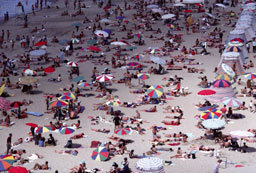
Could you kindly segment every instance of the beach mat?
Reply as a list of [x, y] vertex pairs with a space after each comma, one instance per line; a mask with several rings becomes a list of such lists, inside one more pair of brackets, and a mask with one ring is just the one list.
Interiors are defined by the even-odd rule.
[[29, 115], [31, 115], [39, 117], [45, 115], [43, 113], [35, 112], [25, 112]]

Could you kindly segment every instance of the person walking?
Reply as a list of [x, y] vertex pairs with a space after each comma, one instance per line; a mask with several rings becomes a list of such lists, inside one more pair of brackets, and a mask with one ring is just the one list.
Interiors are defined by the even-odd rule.
[[216, 165], [214, 167], [213, 173], [219, 173], [220, 163], [221, 165], [222, 160], [218, 160]]
[[10, 133], [7, 139], [7, 154], [9, 154], [9, 150], [11, 149], [12, 135], [12, 133]]

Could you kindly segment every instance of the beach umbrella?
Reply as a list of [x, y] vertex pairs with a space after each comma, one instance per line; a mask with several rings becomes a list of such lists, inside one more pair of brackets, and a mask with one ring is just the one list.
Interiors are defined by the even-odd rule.
[[35, 128], [35, 133], [41, 133], [39, 134], [46, 133], [52, 130], [52, 128], [48, 126], [39, 126]]
[[68, 102], [61, 100], [56, 100], [50, 103], [51, 108], [52, 107], [58, 107], [67, 106], [68, 104]]
[[141, 159], [137, 161], [135, 168], [134, 173], [165, 173], [164, 167], [163, 164], [163, 160], [159, 158], [155, 157], [147, 157], [142, 159]]
[[108, 33], [102, 30], [97, 30], [94, 32], [97, 36], [102, 37], [107, 37], [110, 35]]
[[87, 44], [92, 45], [93, 45], [97, 44], [97, 40], [93, 39], [91, 39], [87, 41]]
[[0, 88], [0, 97], [2, 95], [5, 89], [5, 84], [3, 84]]
[[72, 82], [79, 82], [83, 80], [84, 78], [84, 76], [78, 76], [74, 78], [73, 77]]
[[150, 52], [151, 54], [155, 54], [156, 52], [160, 52], [162, 50], [153, 48]]
[[131, 62], [125, 65], [132, 67], [136, 67], [140, 66], [140, 64], [136, 62]]
[[102, 51], [101, 50], [101, 49], [95, 46], [90, 46], [90, 47], [86, 49], [88, 50], [98, 52]]
[[158, 8], [154, 8], [152, 9], [151, 9], [153, 13], [162, 13], [164, 11], [162, 9]]
[[13, 156], [9, 155], [0, 155], [0, 171], [5, 171], [9, 169], [11, 166], [12, 168], [12, 166], [14, 162], [15, 161]]
[[211, 95], [216, 94], [216, 91], [208, 89], [204, 89], [206, 90], [202, 90], [197, 93], [198, 95], [207, 96]]
[[228, 47], [227, 50], [229, 52], [241, 52], [241, 48], [240, 48], [236, 46], [230, 46], [232, 47]]
[[42, 46], [47, 44], [47, 42], [45, 41], [41, 41], [36, 43], [33, 45], [36, 47]]
[[130, 58], [134, 58], [139, 60], [140, 59], [144, 58], [146, 56], [142, 54], [137, 54], [135, 55], [134, 55]]
[[78, 22], [77, 23], [73, 23], [72, 26], [79, 27], [83, 25], [82, 23]]
[[170, 19], [176, 16], [173, 14], [166, 14], [164, 15], [160, 18], [165, 19]]
[[68, 44], [68, 40], [64, 39], [62, 39], [57, 42], [61, 45], [67, 45]]
[[172, 5], [175, 7], [185, 7], [186, 5], [181, 3], [177, 3]]
[[70, 98], [72, 97], [66, 95], [63, 95], [61, 96], [57, 99], [62, 100], [70, 100], [74, 98]]
[[16, 167], [11, 167], [8, 171], [8, 173], [28, 173], [31, 171], [29, 171], [24, 167], [18, 166], [14, 166]]
[[67, 64], [67, 66], [72, 67], [78, 67], [78, 63], [71, 61], [70, 60]]
[[166, 63], [167, 62], [163, 59], [159, 57], [154, 56], [150, 56], [150, 60], [157, 64], [165, 65]]
[[198, 108], [198, 111], [205, 111], [203, 112], [207, 111], [211, 111], [213, 112], [217, 111], [216, 107], [209, 106], [206, 106]]
[[233, 77], [236, 75], [232, 68], [228, 65], [224, 63], [222, 63], [221, 65], [221, 69], [222, 68], [224, 72]]
[[149, 79], [150, 78], [150, 74], [145, 72], [144, 73], [140, 73], [136, 76], [140, 79], [143, 80]]
[[26, 76], [19, 78], [20, 83], [24, 85], [31, 85], [37, 82], [38, 82], [38, 78], [37, 78], [30, 76]]
[[30, 69], [26, 69], [25, 71], [24, 69], [24, 73], [27, 77], [28, 76], [36, 75], [36, 72], [35, 71]]
[[251, 80], [256, 78], [256, 73], [247, 73], [243, 75], [245, 78], [246, 76], [246, 78]]
[[147, 5], [147, 8], [151, 9], [150, 8], [152, 9], [153, 8], [159, 8], [159, 6], [154, 4], [150, 4], [152, 5]]
[[10, 110], [8, 109], [12, 109], [11, 108], [9, 100], [5, 99], [7, 98], [1, 97], [0, 98], [0, 109], [4, 110], [5, 111]]
[[230, 81], [232, 81], [232, 77], [230, 75], [226, 74], [221, 74], [215, 77], [216, 80], [222, 79], [228, 81], [232, 82]]
[[252, 133], [247, 131], [238, 130], [234, 130], [236, 131], [231, 131], [230, 134], [232, 137], [241, 138], [245, 138], [252, 137], [256, 136]]
[[85, 87], [91, 87], [91, 84], [90, 84], [86, 82], [82, 82], [78, 84], [78, 86]]
[[99, 146], [100, 147], [96, 147], [98, 148], [94, 150], [91, 156], [92, 159], [98, 161], [103, 161], [107, 160], [109, 156], [109, 152], [105, 147]]
[[46, 49], [47, 47], [48, 46], [44, 45], [39, 48], [41, 49]]
[[46, 51], [41, 49], [37, 50], [34, 50], [29, 52], [29, 55], [32, 56], [40, 56], [45, 55]]
[[220, 3], [219, 3], [214, 4], [219, 7], [226, 8], [228, 7], [226, 6], [225, 5]]
[[244, 40], [240, 38], [234, 38], [230, 41], [233, 42], [237, 42], [244, 43]]
[[23, 103], [19, 101], [15, 101], [11, 103], [10, 106], [14, 108], [20, 108], [18, 107], [23, 106]]
[[27, 126], [34, 127], [34, 128], [38, 127], [38, 125], [34, 123], [26, 123], [25, 125]]
[[108, 29], [107, 29], [102, 30], [106, 32], [110, 35], [112, 32], [112, 30]]
[[216, 80], [212, 83], [213, 87], [221, 88], [230, 87], [231, 85], [231, 83], [229, 81], [221, 79], [217, 79], [219, 80]]
[[114, 133], [118, 135], [127, 135], [132, 133], [130, 132], [132, 132], [130, 128], [118, 128], [116, 129], [115, 129]]
[[45, 73], [51, 73], [55, 71], [55, 68], [51, 67], [46, 67], [44, 70]]
[[194, 4], [198, 7], [203, 7], [203, 5], [199, 3]]
[[108, 100], [110, 101], [106, 102], [106, 105], [111, 106], [119, 106], [121, 103], [122, 102], [118, 99], [114, 99], [112, 100]]
[[139, 33], [138, 33], [134, 35], [138, 38], [142, 38], [143, 36], [143, 34]]
[[70, 134], [76, 131], [75, 130], [73, 127], [61, 127], [59, 130], [60, 135], [61, 134], [66, 134], [64, 135]]
[[222, 99], [222, 103], [227, 106], [230, 107], [238, 107], [242, 105], [243, 104], [242, 101], [239, 100], [239, 99], [232, 97], [225, 97]]
[[205, 120], [210, 119], [217, 119], [222, 115], [221, 111], [217, 110], [215, 111], [208, 111], [201, 113], [201, 118]]
[[146, 94], [151, 98], [158, 98], [162, 96], [163, 92], [163, 87], [159, 85], [152, 85], [149, 89], [148, 87]]
[[122, 21], [126, 24], [128, 24], [130, 22], [127, 20]]
[[66, 92], [62, 94], [70, 97], [74, 99], [76, 99], [76, 97], [73, 93], [69, 92]]
[[102, 82], [110, 81], [114, 76], [111, 74], [103, 74], [96, 77], [96, 79], [97, 81]]
[[77, 44], [81, 41], [80, 40], [76, 38], [72, 38], [71, 40], [73, 44]]
[[127, 44], [123, 42], [119, 41], [114, 41], [116, 42], [111, 42], [111, 45], [122, 46], [126, 46]]
[[184, 10], [185, 13], [192, 13], [192, 10]]
[[122, 20], [126, 17], [122, 16], [117, 16], [116, 19], [121, 20]]
[[204, 121], [203, 120], [202, 124], [206, 129], [210, 129], [214, 130], [216, 129], [220, 129], [224, 127], [225, 127], [226, 123], [225, 120], [219, 119], [209, 119]]

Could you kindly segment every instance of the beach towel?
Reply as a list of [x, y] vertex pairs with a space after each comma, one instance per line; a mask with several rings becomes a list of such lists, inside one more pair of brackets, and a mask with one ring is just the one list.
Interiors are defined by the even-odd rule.
[[99, 141], [91, 141], [91, 145], [90, 148], [96, 148], [102, 143]]
[[177, 124], [169, 123], [165, 122], [164, 124], [166, 125], [179, 126], [181, 124]]
[[173, 146], [177, 146], [181, 144], [178, 142], [176, 143], [171, 143], [167, 145]]
[[235, 165], [236, 168], [241, 167], [245, 167], [242, 165]]
[[39, 117], [45, 115], [43, 113], [35, 112], [25, 112], [29, 115], [31, 115]]

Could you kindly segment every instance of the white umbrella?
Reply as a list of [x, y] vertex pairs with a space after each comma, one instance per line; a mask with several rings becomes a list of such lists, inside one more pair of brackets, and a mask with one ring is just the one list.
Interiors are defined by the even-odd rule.
[[39, 48], [43, 49], [46, 49], [47, 47], [48, 46], [44, 45]]
[[27, 76], [31, 76], [36, 74], [36, 72], [35, 71], [30, 69], [26, 69], [24, 72], [25, 75]]
[[47, 52], [44, 50], [40, 49], [38, 50], [34, 50], [29, 53], [31, 56], [41, 56], [45, 54]]
[[185, 7], [186, 5], [181, 3], [177, 3], [172, 5], [175, 7]]
[[176, 16], [173, 14], [166, 14], [162, 16], [162, 19], [170, 19]]
[[252, 133], [247, 131], [237, 130], [235, 131], [231, 131], [230, 134], [232, 137], [241, 138], [245, 138], [252, 137], [256, 136]]
[[150, 4], [152, 5], [148, 5], [147, 8], [159, 8], [159, 6], [158, 5]]
[[209, 120], [204, 120], [202, 123], [203, 126], [208, 129], [219, 129], [223, 128], [226, 124], [225, 120], [219, 119], [207, 119]]
[[235, 73], [231, 67], [224, 63], [221, 65], [221, 66], [224, 72], [233, 77], [235, 76]]
[[102, 37], [107, 37], [110, 35], [108, 33], [102, 30], [97, 30], [94, 32], [97, 36]]
[[208, 15], [208, 16], [216, 19], [218, 17], [215, 16], [210, 13], [205, 12], [207, 13], [204, 14]]
[[68, 47], [67, 45], [65, 49], [67, 52], [70, 48], [69, 44]]
[[159, 8], [156, 8], [152, 9], [152, 12], [157, 13], [162, 13], [163, 11], [163, 10]]
[[164, 173], [165, 171], [164, 172], [163, 160], [159, 158], [155, 157], [147, 157], [142, 159], [141, 159], [138, 161], [137, 162], [135, 168], [136, 166], [136, 170], [134, 170], [134, 173]]
[[127, 44], [126, 43], [118, 41], [114, 41], [116, 42], [111, 42], [111, 45], [126, 46]]
[[72, 67], [78, 67], [78, 64], [76, 62], [70, 61], [67, 63], [67, 66]]
[[163, 59], [155, 56], [150, 56], [150, 60], [157, 64], [165, 65], [166, 63], [167, 62]]
[[228, 7], [220, 3], [216, 3], [216, 6], [224, 8], [226, 8]]
[[71, 40], [73, 44], [79, 43], [80, 41], [80, 40], [76, 38], [72, 38]]

